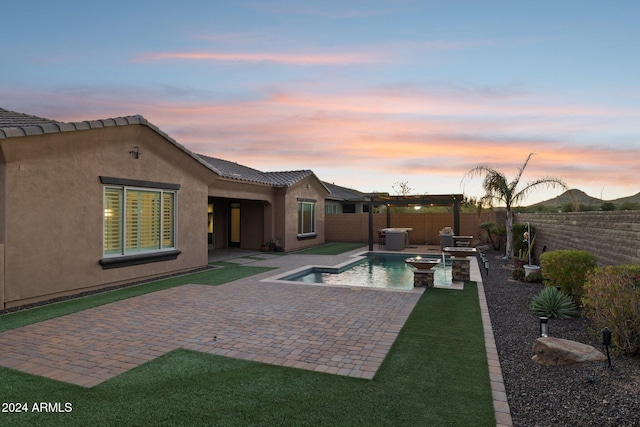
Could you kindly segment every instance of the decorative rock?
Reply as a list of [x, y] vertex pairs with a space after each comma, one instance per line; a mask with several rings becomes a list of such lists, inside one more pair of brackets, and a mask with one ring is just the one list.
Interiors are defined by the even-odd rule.
[[566, 365], [578, 363], [606, 360], [606, 356], [592, 346], [577, 342], [553, 337], [542, 337], [535, 340], [533, 347], [534, 356], [531, 358], [535, 362], [544, 365]]

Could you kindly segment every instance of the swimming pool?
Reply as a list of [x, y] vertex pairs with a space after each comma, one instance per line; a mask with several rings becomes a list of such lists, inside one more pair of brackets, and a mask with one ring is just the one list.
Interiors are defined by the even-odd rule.
[[[417, 256], [417, 254], [409, 254], [367, 253], [362, 260], [340, 269], [333, 269], [325, 267], [315, 267], [281, 278], [283, 280], [315, 284], [355, 286], [405, 290], [413, 289], [414, 275], [415, 268], [405, 262], [406, 258]], [[446, 256], [446, 267], [441, 263], [434, 267], [434, 280], [435, 286], [451, 286], [452, 280], [451, 264], [450, 257]], [[441, 258], [440, 256], [420, 254], [424, 258]]]

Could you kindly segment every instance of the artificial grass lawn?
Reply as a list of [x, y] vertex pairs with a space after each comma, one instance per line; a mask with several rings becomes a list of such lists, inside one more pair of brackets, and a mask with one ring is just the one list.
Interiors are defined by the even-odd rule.
[[337, 255], [357, 249], [365, 247], [366, 245], [359, 243], [353, 243], [335, 242], [333, 243], [329, 243], [319, 246], [307, 249], [296, 251], [295, 254], [316, 255]]
[[184, 350], [176, 350], [90, 389], [84, 388], [7, 369], [0, 368], [0, 392], [3, 402], [53, 402], [71, 402], [73, 410], [68, 413], [0, 413], [0, 425], [189, 425], [320, 425], [495, 426], [476, 284], [466, 283], [464, 291], [427, 289], [413, 311], [374, 379], [366, 380], [269, 365]]

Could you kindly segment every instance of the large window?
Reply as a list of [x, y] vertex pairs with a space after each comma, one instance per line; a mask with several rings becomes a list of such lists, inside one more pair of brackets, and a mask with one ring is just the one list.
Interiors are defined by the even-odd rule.
[[125, 186], [112, 187], [107, 185], [104, 189], [104, 256], [122, 256], [159, 251], [176, 248], [175, 191], [145, 188], [136, 188]]
[[315, 202], [311, 201], [298, 201], [298, 235], [314, 235], [316, 230], [315, 229]]

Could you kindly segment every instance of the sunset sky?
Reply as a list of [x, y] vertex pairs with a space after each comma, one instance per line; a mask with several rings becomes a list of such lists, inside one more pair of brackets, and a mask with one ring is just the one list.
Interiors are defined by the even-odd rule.
[[[415, 194], [464, 193], [475, 198], [482, 194], [479, 179], [463, 179], [465, 172], [479, 164], [487, 164], [513, 177], [530, 152], [536, 152], [523, 177], [523, 182], [546, 176], [558, 176], [570, 186], [606, 200], [637, 194], [640, 184], [640, 1], [413, 1], [409, 0], [271, 1], [65, 1], [61, 2], [22, 0], [3, 3], [0, 30], [0, 104], [2, 108], [63, 121], [78, 121], [140, 114], [194, 152], [233, 161], [264, 171], [311, 169], [320, 179], [364, 191], [385, 191], [395, 194], [394, 183], [407, 182]], [[525, 205], [561, 194], [561, 190], [534, 192]]]

